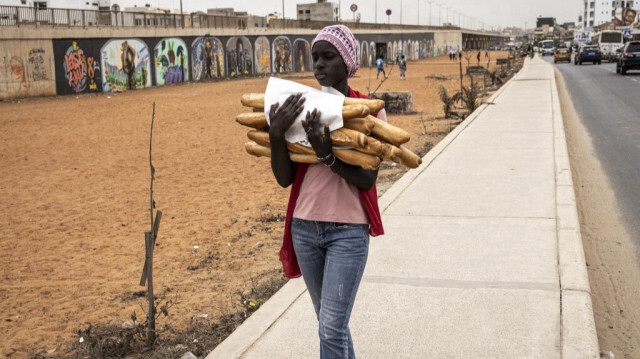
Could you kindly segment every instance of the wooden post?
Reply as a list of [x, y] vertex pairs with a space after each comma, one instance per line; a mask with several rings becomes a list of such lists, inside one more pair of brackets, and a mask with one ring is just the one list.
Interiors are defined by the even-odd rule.
[[86, 28], [85, 17], [85, 12], [86, 11], [82, 10], [82, 27], [85, 28]]
[[71, 22], [70, 11], [68, 8], [66, 11], [67, 16], [68, 26], [71, 27]]

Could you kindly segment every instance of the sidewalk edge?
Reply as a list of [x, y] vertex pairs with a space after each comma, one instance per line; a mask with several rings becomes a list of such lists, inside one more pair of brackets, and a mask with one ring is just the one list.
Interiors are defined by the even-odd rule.
[[204, 359], [213, 359], [217, 358], [232, 359], [240, 358], [289, 308], [306, 290], [306, 286], [301, 278], [291, 279], [231, 334], [208, 354]]
[[557, 85], [555, 68], [549, 64], [551, 75], [551, 89], [553, 116], [555, 169], [556, 175], [556, 204], [558, 255], [558, 266], [561, 294], [561, 338], [562, 342], [561, 357], [565, 359], [599, 358], [599, 346], [596, 330], [585, 258], [576, 203], [574, 186], [571, 175], [571, 170]]

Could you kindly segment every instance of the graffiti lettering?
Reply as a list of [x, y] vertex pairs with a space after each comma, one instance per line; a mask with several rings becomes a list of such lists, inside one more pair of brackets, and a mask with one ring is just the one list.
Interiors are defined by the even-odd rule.
[[48, 78], [47, 73], [47, 69], [45, 65], [44, 55], [45, 51], [40, 48], [35, 48], [30, 50], [28, 58], [28, 62], [30, 66], [31, 70], [31, 76], [34, 81], [46, 81]]
[[68, 86], [72, 88], [77, 92], [82, 92], [85, 88], [87, 72], [87, 68], [86, 61], [83, 50], [75, 46], [69, 48], [66, 55], [64, 57], [65, 76], [68, 82]]
[[87, 57], [87, 73], [90, 80], [89, 89], [92, 90], [97, 90], [97, 85], [95, 81], [95, 74], [97, 70], [99, 73], [99, 68], [97, 63], [93, 57]]

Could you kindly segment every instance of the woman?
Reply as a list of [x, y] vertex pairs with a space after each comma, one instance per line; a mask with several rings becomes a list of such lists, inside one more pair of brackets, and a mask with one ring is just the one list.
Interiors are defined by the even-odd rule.
[[[286, 217], [284, 243], [280, 254], [286, 277], [298, 277], [301, 272], [314, 306], [319, 323], [320, 358], [356, 358], [348, 325], [357, 290], [364, 271], [368, 253], [369, 235], [375, 236], [384, 234], [378, 208], [376, 188], [377, 171], [369, 171], [343, 162], [333, 155], [328, 126], [321, 124], [321, 112], [316, 109], [307, 112], [302, 124], [320, 163], [312, 165], [293, 163], [289, 157], [284, 135], [295, 119], [303, 110], [304, 98], [299, 94], [290, 96], [280, 107], [277, 102], [270, 107], [271, 166], [277, 181], [282, 187], [292, 186]], [[358, 68], [356, 41], [350, 30], [342, 25], [332, 25], [321, 30], [312, 43], [312, 54], [314, 75], [320, 85], [333, 88], [348, 97], [368, 98], [348, 86], [348, 78], [353, 76]], [[386, 121], [386, 115], [383, 109], [377, 116]]]

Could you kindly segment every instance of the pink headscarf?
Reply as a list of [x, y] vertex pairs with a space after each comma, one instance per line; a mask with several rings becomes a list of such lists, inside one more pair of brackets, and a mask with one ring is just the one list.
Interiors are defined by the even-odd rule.
[[312, 46], [319, 41], [327, 41], [335, 47], [341, 56], [347, 68], [348, 76], [352, 78], [358, 69], [357, 46], [358, 46], [355, 38], [349, 28], [343, 25], [331, 25], [322, 29], [312, 42]]

